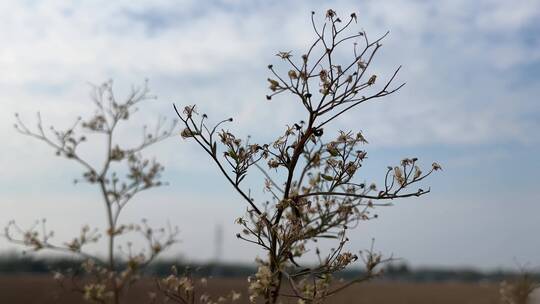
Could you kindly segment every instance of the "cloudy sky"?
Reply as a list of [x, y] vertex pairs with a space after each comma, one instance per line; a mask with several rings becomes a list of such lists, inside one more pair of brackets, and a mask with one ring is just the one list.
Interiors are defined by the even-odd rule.
[[[329, 7], [346, 16], [355, 11], [359, 17], [357, 28], [374, 37], [390, 31], [372, 69], [383, 79], [397, 66], [404, 65], [398, 79], [408, 84], [398, 93], [379, 101], [363, 105], [336, 122], [335, 128], [361, 130], [369, 141], [369, 157], [361, 174], [366, 181], [381, 181], [386, 167], [405, 157], [418, 156], [426, 166], [437, 160], [445, 170], [428, 181], [433, 193], [418, 199], [403, 200], [379, 211], [380, 219], [360, 225], [352, 234], [351, 249], [365, 249], [374, 237], [378, 248], [417, 266], [472, 266], [482, 268], [515, 267], [516, 261], [540, 267], [540, 195], [537, 190], [540, 148], [540, 2], [536, 1], [234, 1], [26, 1], [0, 1], [0, 140], [3, 146], [0, 155], [0, 224], [16, 219], [22, 226], [30, 226], [35, 219], [47, 218], [58, 242], [69, 239], [83, 222], [97, 227], [104, 224], [104, 211], [98, 194], [90, 187], [70, 182], [80, 174], [77, 165], [58, 158], [46, 145], [18, 134], [13, 127], [15, 111], [31, 126], [39, 110], [46, 125], [68, 126], [76, 116], [92, 114], [88, 86], [112, 79], [118, 96], [126, 95], [130, 87], [148, 81], [157, 100], [139, 112], [136, 123], [151, 122], [161, 115], [173, 118], [172, 102], [182, 105], [196, 103], [213, 118], [235, 117], [231, 130], [265, 140], [280, 133], [285, 125], [304, 118], [299, 106], [284, 95], [267, 103], [267, 64], [277, 61], [276, 52], [286, 50], [301, 55], [314, 36], [310, 26], [310, 11], [315, 11], [320, 21]], [[144, 193], [125, 210], [124, 223], [144, 217], [155, 223], [170, 222], [179, 226], [181, 243], [169, 254], [200, 261], [214, 258], [214, 238], [216, 227], [224, 228], [223, 260], [249, 262], [258, 251], [233, 237], [237, 231], [232, 219], [242, 214], [246, 207], [195, 144], [176, 137], [150, 151], [166, 165], [165, 178], [171, 186]], [[95, 159], [99, 158], [99, 145], [84, 148]], [[3, 250], [17, 248], [0, 240]], [[127, 139], [135, 132], [130, 129], [123, 132]]]

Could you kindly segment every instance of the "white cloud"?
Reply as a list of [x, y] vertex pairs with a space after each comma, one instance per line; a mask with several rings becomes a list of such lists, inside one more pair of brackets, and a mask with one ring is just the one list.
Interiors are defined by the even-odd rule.
[[[113, 77], [135, 82], [144, 77], [186, 77], [198, 75], [210, 83], [191, 83], [175, 94], [181, 99], [200, 103], [202, 107], [214, 107], [225, 99], [245, 115], [247, 127], [254, 127], [253, 122], [269, 118], [250, 110], [264, 93], [264, 64], [279, 48], [300, 49], [310, 40], [309, 11], [312, 7], [306, 3], [295, 4], [292, 9], [282, 5], [270, 5], [240, 10], [223, 10], [210, 6], [205, 8], [188, 1], [181, 5], [166, 1], [133, 5], [122, 2], [108, 2], [76, 5], [71, 2], [54, 1], [50, 3], [42, 2], [30, 5], [23, 2], [4, 2], [2, 36], [6, 38], [0, 53], [0, 83], [8, 95], [37, 86], [65, 88], [82, 90], [82, 83]], [[447, 95], [467, 85], [468, 79], [455, 74], [461, 69], [474, 64], [471, 77], [481, 77], [481, 88], [488, 87], [515, 100], [514, 92], [502, 92], [500, 79], [484, 69], [495, 67], [502, 73], [511, 67], [540, 59], [540, 50], [506, 39], [499, 43], [486, 36], [496, 33], [504, 37], [519, 35], [522, 28], [531, 23], [539, 10], [530, 9], [535, 3], [523, 2], [510, 7], [502, 2], [492, 2], [475, 5], [465, 1], [439, 4], [415, 1], [380, 2], [368, 1], [358, 5], [361, 26], [374, 35], [391, 28], [392, 32], [376, 64], [386, 75], [398, 64], [404, 64], [402, 80], [410, 83], [385, 110], [392, 119], [385, 121], [373, 119], [363, 128], [388, 129], [391, 142], [399, 144], [401, 126], [395, 123], [404, 110], [414, 117], [412, 127], [420, 132], [439, 128], [437, 119], [419, 119], [421, 113], [434, 118], [451, 115], [457, 117], [467, 111], [464, 104], [484, 97], [481, 90], [461, 94], [460, 101], [449, 100]], [[445, 131], [420, 134], [422, 143], [455, 141], [463, 122], [459, 120], [446, 120]], [[127, 12], [154, 12], [159, 17], [167, 18], [167, 24], [160, 27], [159, 22], [150, 34], [148, 29], [149, 15], [134, 15]], [[484, 141], [494, 140], [493, 133], [473, 126], [469, 135]], [[491, 121], [474, 109], [475, 124], [490, 125]], [[342, 2], [337, 5], [340, 12], [356, 8], [350, 3]], [[519, 129], [521, 124], [515, 119], [507, 122]], [[175, 87], [160, 88], [162, 92], [175, 92]], [[48, 97], [37, 93], [31, 97], [43, 99]], [[501, 110], [493, 115], [507, 115]], [[325, 8], [315, 7], [317, 11], [322, 12]], [[62, 94], [58, 99], [70, 97]]]

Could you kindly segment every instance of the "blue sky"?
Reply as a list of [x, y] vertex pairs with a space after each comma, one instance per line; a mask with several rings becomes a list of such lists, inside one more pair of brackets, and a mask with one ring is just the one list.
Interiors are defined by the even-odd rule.
[[[320, 18], [329, 7], [344, 15], [356, 12], [359, 17], [358, 27], [374, 37], [390, 30], [373, 68], [382, 78], [399, 65], [404, 65], [398, 79], [408, 83], [400, 92], [381, 101], [363, 105], [336, 123], [335, 129], [362, 130], [370, 143], [366, 148], [370, 156], [362, 173], [366, 180], [379, 181], [387, 166], [409, 156], [417, 156], [428, 166], [433, 160], [442, 164], [445, 171], [428, 181], [433, 193], [418, 200], [406, 200], [379, 211], [380, 218], [359, 227], [353, 234], [351, 248], [364, 249], [374, 236], [380, 249], [416, 265], [495, 267], [515, 267], [515, 260], [540, 266], [540, 247], [535, 232], [540, 231], [540, 196], [535, 187], [540, 165], [540, 105], [540, 3], [536, 1], [294, 1], [162, 1], [4, 1], [0, 2], [0, 84], [0, 138], [4, 146], [0, 161], [3, 172], [0, 177], [0, 224], [15, 219], [27, 226], [36, 218], [47, 217], [59, 240], [68, 239], [81, 223], [101, 225], [103, 212], [98, 196], [92, 189], [70, 183], [78, 174], [77, 166], [56, 158], [46, 146], [17, 134], [12, 128], [14, 112], [19, 112], [30, 124], [39, 109], [45, 121], [66, 127], [76, 115], [89, 112], [88, 83], [98, 83], [113, 78], [119, 95], [147, 78], [158, 100], [138, 115], [139, 122], [153, 122], [158, 115], [172, 116], [171, 104], [197, 104], [213, 118], [235, 117], [231, 130], [265, 141], [280, 133], [286, 123], [302, 119], [300, 107], [284, 96], [267, 103], [267, 64], [276, 61], [276, 51], [302, 52], [313, 38], [308, 17], [313, 9]], [[182, 243], [170, 254], [180, 254], [190, 259], [207, 260], [213, 258], [214, 247], [203, 240], [212, 239], [216, 224], [225, 227], [224, 261], [250, 261], [256, 250], [234, 238], [237, 229], [232, 222], [246, 208], [198, 148], [176, 137], [150, 151], [165, 163], [169, 187], [145, 193], [126, 210], [125, 222], [145, 217], [158, 224], [167, 220], [180, 226]], [[97, 160], [99, 147], [87, 147], [86, 153]], [[129, 141], [133, 133], [126, 129], [123, 135]], [[2, 248], [13, 248], [8, 243], [0, 242]]]

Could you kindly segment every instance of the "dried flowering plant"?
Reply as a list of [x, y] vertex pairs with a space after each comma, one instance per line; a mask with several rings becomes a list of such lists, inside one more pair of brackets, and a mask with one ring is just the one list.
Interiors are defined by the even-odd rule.
[[[286, 72], [282, 73], [272, 65], [267, 66], [273, 76], [268, 80], [271, 93], [265, 97], [270, 100], [279, 94], [288, 93], [304, 108], [305, 117], [291, 123], [275, 141], [264, 144], [256, 144], [239, 138], [223, 127], [231, 118], [210, 125], [207, 115], [199, 113], [195, 106], [187, 106], [180, 110], [175, 109], [185, 127], [181, 134], [184, 138], [193, 140], [207, 152], [225, 177], [248, 205], [247, 215], [236, 220], [243, 230], [236, 237], [261, 247], [267, 254], [264, 259], [258, 259], [258, 271], [250, 280], [250, 301], [254, 303], [260, 299], [265, 303], [275, 303], [285, 298], [297, 298], [299, 303], [321, 303], [328, 297], [352, 284], [368, 280], [381, 273], [377, 266], [387, 260], [372, 249], [355, 254], [346, 250], [347, 232], [357, 224], [378, 217], [373, 212], [374, 207], [391, 205], [391, 201], [401, 198], [420, 196], [430, 192], [414, 186], [442, 167], [435, 163], [425, 172], [420, 167], [417, 158], [405, 158], [397, 165], [388, 167], [382, 186], [360, 182], [356, 176], [368, 154], [361, 147], [368, 142], [362, 133], [341, 131], [332, 139], [327, 139], [324, 130], [329, 124], [360, 104], [392, 94], [404, 86], [393, 84], [399, 68], [380, 86], [375, 74], [369, 74], [371, 64], [386, 34], [371, 42], [365, 32], [354, 32], [350, 30], [357, 21], [357, 15], [353, 13], [345, 22], [332, 10], [327, 10], [323, 26], [317, 26], [312, 12], [311, 20], [316, 39], [298, 59], [290, 52], [278, 52], [281, 64], [287, 66]], [[265, 179], [264, 187], [270, 198], [254, 198], [243, 182], [253, 168], [262, 172]], [[333, 281], [334, 274], [353, 264], [357, 260], [363, 261], [366, 272], [350, 282], [341, 283]], [[334, 240], [337, 244], [324, 255], [316, 242], [322, 239]], [[319, 262], [315, 268], [300, 260], [309, 252], [314, 252]], [[347, 44], [351, 47], [352, 59], [344, 62], [339, 54]]]
[[[165, 185], [161, 180], [161, 174], [164, 168], [157, 160], [144, 158], [142, 151], [172, 136], [175, 132], [177, 121], [168, 122], [161, 117], [152, 132], [144, 125], [142, 139], [131, 148], [119, 141], [118, 131], [120, 126], [130, 119], [143, 102], [155, 99], [150, 93], [147, 82], [142, 86], [133, 89], [125, 99], [119, 101], [113, 92], [112, 80], [97, 86], [93, 86], [91, 98], [95, 111], [88, 119], [77, 118], [72, 126], [63, 131], [51, 126], [49, 130], [45, 130], [39, 112], [37, 119], [37, 129], [31, 130], [16, 113], [15, 129], [22, 134], [38, 139], [53, 148], [56, 155], [78, 163], [83, 169], [82, 178], [76, 179], [74, 183], [86, 183], [96, 187], [101, 194], [106, 213], [107, 226], [103, 232], [84, 225], [79, 235], [69, 242], [58, 244], [52, 242], [53, 232], [47, 229], [45, 220], [39, 222], [27, 229], [23, 229], [12, 220], [5, 228], [4, 235], [9, 241], [23, 245], [34, 251], [40, 251], [46, 249], [74, 254], [86, 260], [79, 269], [66, 273], [59, 273], [54, 276], [62, 282], [79, 274], [83, 274], [85, 279], [81, 281], [72, 280], [71, 289], [82, 293], [86, 300], [99, 303], [120, 303], [122, 292], [137, 280], [140, 270], [150, 263], [163, 251], [176, 242], [177, 229], [170, 226], [158, 229], [150, 227], [144, 218], [139, 224], [125, 224], [120, 222], [120, 215], [128, 203], [138, 194], [144, 191]], [[96, 165], [80, 155], [80, 146], [87, 141], [87, 134], [102, 136], [105, 141], [105, 159]], [[129, 242], [119, 246], [116, 241], [119, 237], [129, 233], [138, 234], [144, 241], [148, 248], [137, 249]], [[104, 235], [107, 242], [107, 256], [104, 258], [88, 253], [87, 245], [99, 242]]]
[[[241, 299], [241, 294], [232, 289], [228, 294], [220, 296], [212, 296], [207, 293], [203, 293], [199, 294], [198, 291], [206, 289], [209, 283], [207, 278], [203, 277], [196, 280], [191, 269], [188, 268], [184, 273], [180, 273], [174, 265], [172, 268], [172, 274], [165, 278], [157, 281], [157, 288], [164, 296], [166, 301], [171, 301], [179, 303], [190, 304], [200, 303], [203, 304], [235, 303]], [[155, 302], [157, 301], [157, 296], [154, 296]]]
[[499, 291], [501, 302], [505, 304], [525, 304], [530, 303], [531, 297], [534, 291], [540, 289], [540, 284], [524, 267], [520, 267], [520, 273], [514, 278], [509, 280], [505, 280], [500, 283]]

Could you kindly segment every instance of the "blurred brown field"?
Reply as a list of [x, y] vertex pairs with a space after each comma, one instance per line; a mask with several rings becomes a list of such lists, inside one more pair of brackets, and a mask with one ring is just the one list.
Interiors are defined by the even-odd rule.
[[[329, 299], [327, 303], [382, 304], [484, 304], [499, 303], [498, 285], [493, 283], [460, 283], [456, 282], [436, 283], [379, 282], [374, 282], [355, 286]], [[80, 295], [67, 291], [63, 291], [55, 281], [50, 276], [40, 275], [6, 275], [0, 277], [0, 303], [33, 303], [37, 304], [60, 303], [82, 303]], [[241, 292], [243, 296], [239, 303], [248, 303], [246, 295], [247, 291], [247, 284], [245, 280], [239, 279], [210, 279], [208, 285], [208, 292], [213, 295], [221, 295], [234, 290]], [[131, 288], [124, 303], [150, 303], [149, 292], [156, 290], [154, 280], [147, 278], [138, 283]], [[282, 303], [296, 303], [292, 301]]]

